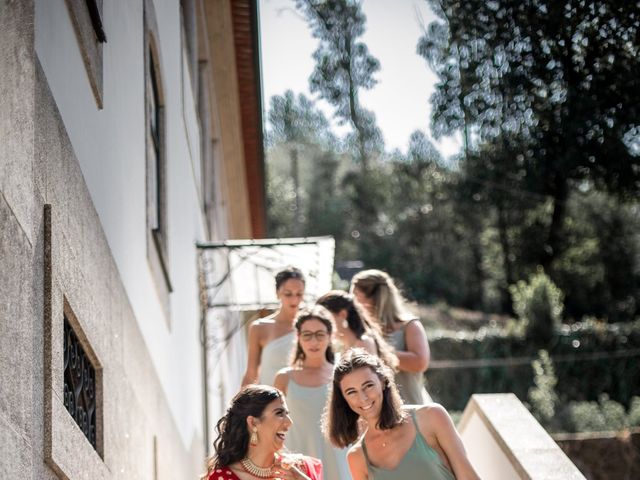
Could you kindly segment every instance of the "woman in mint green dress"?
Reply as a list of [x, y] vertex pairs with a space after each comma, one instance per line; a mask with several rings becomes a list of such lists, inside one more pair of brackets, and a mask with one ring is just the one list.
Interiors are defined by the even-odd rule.
[[[377, 358], [361, 349], [354, 349], [347, 352], [340, 360], [334, 370], [332, 394], [329, 400], [325, 431], [332, 444], [342, 448], [354, 444], [347, 453], [349, 467], [353, 480], [479, 480], [478, 476], [469, 461], [462, 443], [448, 414], [440, 405], [433, 403], [421, 406], [404, 407], [395, 384], [392, 371]], [[364, 423], [366, 430], [361, 434]]]
[[278, 371], [288, 364], [291, 352], [295, 341], [294, 322], [300, 306], [303, 301], [305, 286], [305, 277], [300, 269], [293, 267], [288, 267], [275, 274], [275, 286], [277, 298], [280, 302], [280, 307], [274, 314], [254, 321], [249, 328], [248, 341], [248, 356], [246, 370], [242, 380], [241, 386], [255, 383], [273, 385], [274, 378]]
[[281, 369], [275, 377], [274, 386], [285, 393], [290, 415], [294, 422], [287, 435], [286, 446], [289, 450], [312, 456], [322, 461], [324, 479], [329, 480], [351, 480], [346, 458], [346, 448], [334, 448], [324, 437], [321, 430], [323, 412], [329, 393], [329, 386], [332, 380], [334, 357], [331, 341], [333, 330], [332, 314], [320, 305], [307, 310], [300, 311], [295, 322], [297, 341], [294, 360], [291, 367]]
[[424, 387], [424, 373], [428, 369], [430, 358], [430, 351], [427, 337], [421, 322], [407, 311], [402, 297], [392, 278], [384, 271], [374, 269], [359, 271], [353, 278], [351, 283], [352, 291], [357, 300], [378, 324], [386, 336], [387, 342], [395, 349], [395, 353], [398, 359], [398, 364], [395, 374], [395, 383], [398, 388], [400, 396], [405, 404], [421, 405], [432, 401]]

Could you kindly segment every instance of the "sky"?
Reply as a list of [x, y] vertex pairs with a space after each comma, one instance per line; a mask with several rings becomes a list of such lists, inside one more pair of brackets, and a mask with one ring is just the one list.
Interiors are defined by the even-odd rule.
[[[424, 59], [416, 53], [417, 42], [425, 27], [435, 18], [424, 0], [363, 0], [362, 5], [366, 20], [366, 31], [362, 38], [367, 45], [371, 54], [380, 61], [381, 69], [375, 76], [379, 83], [371, 90], [362, 92], [360, 98], [364, 107], [374, 112], [379, 126], [383, 133], [387, 150], [399, 149], [405, 153], [411, 133], [417, 129], [424, 131], [430, 137], [430, 108], [429, 99], [434, 89], [436, 78]], [[260, 0], [261, 60], [265, 120], [270, 98], [274, 95], [281, 95], [288, 89], [318, 100], [317, 95], [311, 95], [309, 88], [309, 78], [314, 68], [312, 54], [317, 45], [317, 40], [312, 37], [304, 19], [295, 9], [294, 0]], [[434, 143], [445, 158], [458, 152], [461, 144], [460, 138], [446, 138]], [[317, 104], [329, 118], [333, 115], [332, 107], [320, 99]], [[340, 135], [346, 130], [336, 125], [335, 131]]]

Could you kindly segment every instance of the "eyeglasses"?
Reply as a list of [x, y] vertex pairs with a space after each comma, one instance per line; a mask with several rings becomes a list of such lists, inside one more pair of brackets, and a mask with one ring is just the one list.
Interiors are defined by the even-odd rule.
[[305, 342], [311, 341], [314, 337], [315, 337], [317, 341], [321, 342], [327, 339], [328, 337], [328, 332], [325, 330], [317, 330], [319, 331], [312, 332], [306, 331], [301, 333], [300, 335], [300, 339]]

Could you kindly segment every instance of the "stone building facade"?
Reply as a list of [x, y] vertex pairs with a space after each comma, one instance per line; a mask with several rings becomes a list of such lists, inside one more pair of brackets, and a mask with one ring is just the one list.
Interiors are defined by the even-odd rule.
[[0, 479], [195, 479], [203, 470], [206, 451], [206, 382], [204, 376], [196, 242], [264, 236], [261, 118], [257, 38], [257, 2], [221, 0], [0, 0]]

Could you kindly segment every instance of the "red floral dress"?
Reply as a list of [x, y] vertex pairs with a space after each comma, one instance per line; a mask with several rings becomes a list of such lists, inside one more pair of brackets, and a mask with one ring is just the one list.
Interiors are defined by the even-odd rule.
[[226, 467], [220, 467], [215, 469], [209, 474], [208, 480], [239, 480], [239, 478], [230, 468]]
[[[322, 469], [322, 464], [320, 460], [312, 457], [303, 456], [302, 459], [302, 470], [313, 480], [323, 480]], [[228, 467], [220, 466], [214, 469], [209, 475], [208, 480], [240, 480], [238, 476]]]

